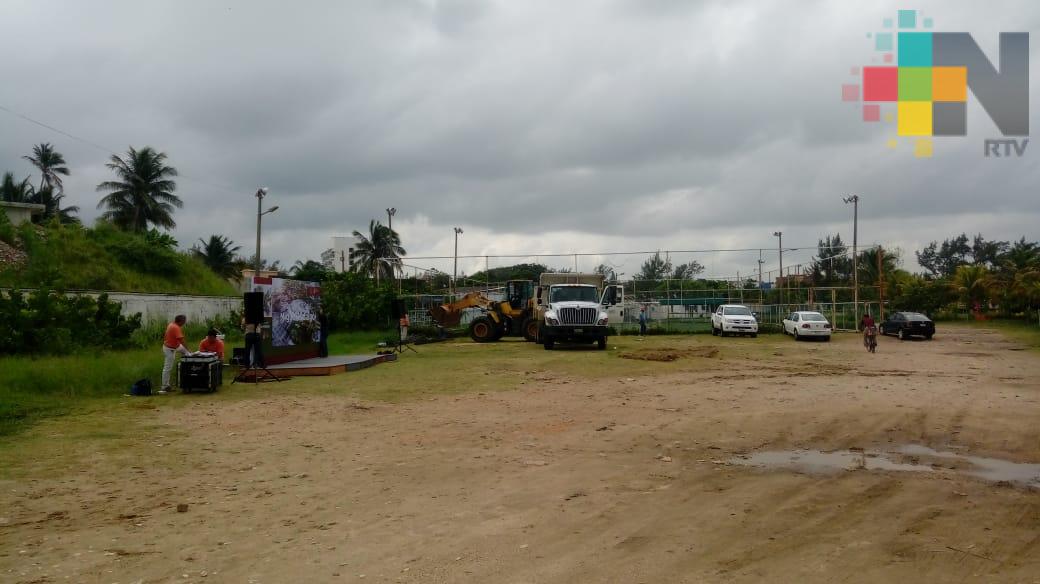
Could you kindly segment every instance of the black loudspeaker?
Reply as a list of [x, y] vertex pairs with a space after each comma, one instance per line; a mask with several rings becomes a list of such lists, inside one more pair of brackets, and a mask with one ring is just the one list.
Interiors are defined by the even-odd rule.
[[264, 292], [246, 292], [244, 295], [244, 310], [245, 322], [248, 324], [262, 324], [264, 319]]
[[391, 302], [392, 317], [396, 319], [401, 317], [406, 311], [406, 309], [404, 301], [400, 299], [393, 299]]

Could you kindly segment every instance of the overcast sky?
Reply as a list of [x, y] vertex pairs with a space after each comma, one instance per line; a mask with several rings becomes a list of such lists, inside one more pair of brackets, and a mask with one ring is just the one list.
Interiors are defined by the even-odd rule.
[[[1039, 144], [1020, 159], [983, 159], [982, 140], [1002, 136], [970, 94], [968, 137], [937, 139], [933, 159], [914, 158], [910, 141], [886, 149], [894, 125], [861, 123], [859, 105], [841, 102], [841, 84], [857, 81], [849, 69], [879, 59], [868, 35], [899, 8], [916, 8], [935, 21], [935, 31], [970, 31], [995, 64], [999, 31], [1035, 31], [1040, 23], [1040, 6], [1033, 2], [870, 2], [698, 2], [674, 0], [530, 1], [429, 0], [316, 2], [202, 1], [151, 2], [4, 0], [0, 8], [0, 105], [93, 143], [89, 145], [0, 110], [0, 168], [25, 177], [32, 169], [22, 158], [38, 142], [51, 142], [68, 159], [67, 198], [88, 222], [98, 216], [96, 184], [108, 178], [107, 152], [148, 145], [166, 153], [180, 173], [176, 236], [183, 246], [214, 233], [228, 235], [250, 256], [254, 247], [256, 187], [270, 187], [268, 203], [282, 208], [264, 220], [264, 255], [286, 262], [317, 257], [335, 235], [347, 235], [396, 206], [394, 226], [411, 256], [452, 255], [454, 225], [465, 229], [458, 246], [463, 255], [629, 251], [664, 249], [766, 248], [766, 270], [777, 266], [775, 230], [784, 232], [784, 246], [804, 246], [835, 230], [851, 241], [852, 211], [840, 198], [847, 192], [861, 195], [859, 240], [901, 249], [908, 268], [916, 268], [912, 252], [929, 242], [965, 231], [1002, 239], [1040, 239]], [[757, 266], [758, 252], [684, 255], [672, 259], [701, 261], [712, 276], [746, 274]], [[604, 260], [628, 275], [638, 271], [640, 256], [579, 258], [579, 270]], [[451, 261], [413, 260], [410, 264], [450, 270]], [[484, 259], [459, 262], [468, 273], [484, 267]], [[809, 259], [808, 251], [785, 256], [785, 265]], [[552, 265], [573, 267], [574, 258], [542, 260]], [[1034, 73], [1039, 41], [1030, 47]], [[492, 267], [522, 259], [490, 259]]]

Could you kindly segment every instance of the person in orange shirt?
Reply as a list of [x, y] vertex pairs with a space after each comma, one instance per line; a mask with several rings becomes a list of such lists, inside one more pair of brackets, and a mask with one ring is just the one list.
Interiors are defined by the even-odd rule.
[[164, 362], [161, 379], [161, 387], [158, 393], [163, 394], [167, 393], [171, 390], [170, 381], [171, 374], [175, 364], [177, 353], [188, 355], [190, 352], [184, 345], [184, 334], [182, 328], [186, 322], [186, 315], [177, 315], [171, 323], [169, 323], [165, 332], [163, 344]]
[[224, 356], [224, 341], [218, 338], [219, 331], [214, 328], [210, 328], [207, 333], [207, 336], [200, 342], [198, 351], [203, 352], [215, 353], [220, 361], [223, 362]]
[[400, 339], [402, 342], [406, 342], [408, 335], [408, 329], [410, 324], [410, 320], [407, 312], [402, 314], [399, 320]]

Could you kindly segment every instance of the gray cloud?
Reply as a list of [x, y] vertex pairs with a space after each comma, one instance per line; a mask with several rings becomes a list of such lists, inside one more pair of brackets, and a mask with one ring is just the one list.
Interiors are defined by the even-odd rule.
[[[166, 152], [182, 173], [177, 235], [184, 244], [220, 231], [251, 249], [255, 187], [266, 184], [282, 209], [265, 223], [265, 250], [286, 262], [319, 255], [330, 237], [363, 228], [393, 205], [406, 245], [413, 254], [447, 254], [452, 225], [463, 225], [467, 247], [498, 251], [579, 250], [773, 246], [772, 230], [783, 229], [809, 245], [827, 230], [849, 231], [842, 193], [855, 192], [864, 196], [864, 238], [911, 250], [922, 243], [977, 224], [989, 237], [1038, 237], [1037, 159], [983, 160], [981, 139], [999, 135], [977, 103], [969, 103], [969, 137], [937, 140], [934, 159], [915, 159], [905, 140], [893, 151], [884, 147], [893, 127], [861, 124], [856, 107], [839, 101], [841, 83], [850, 81], [849, 69], [875, 58], [866, 35], [901, 6], [890, 2], [858, 8], [844, 2], [787, 3], [644, 1], [585, 2], [373, 1], [347, 3], [302, 2], [6, 2], [0, 8], [2, 54], [0, 103], [115, 151], [148, 144]], [[71, 163], [73, 174], [66, 182], [70, 200], [91, 220], [108, 153], [0, 112], [0, 168], [24, 175], [31, 170], [19, 157], [40, 141], [53, 142]], [[1025, 1], [1002, 4], [999, 13], [973, 3], [919, 2], [940, 29], [970, 31], [993, 58], [998, 31], [1036, 29], [1040, 10]], [[744, 257], [732, 264], [746, 272], [755, 261]]]

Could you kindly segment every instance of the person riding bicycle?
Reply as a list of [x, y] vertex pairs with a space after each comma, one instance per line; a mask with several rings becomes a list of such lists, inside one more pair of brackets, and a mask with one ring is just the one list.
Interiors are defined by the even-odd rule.
[[876, 323], [869, 313], [867, 313], [862, 317], [860, 325], [863, 332], [863, 338], [864, 346], [868, 346], [868, 337], [876, 334]]

